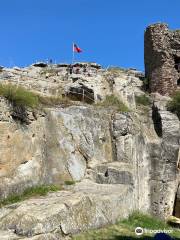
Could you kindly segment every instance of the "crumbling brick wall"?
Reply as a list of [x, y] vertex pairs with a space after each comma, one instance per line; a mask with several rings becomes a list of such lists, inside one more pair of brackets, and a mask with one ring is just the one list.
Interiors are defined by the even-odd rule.
[[145, 32], [144, 45], [145, 71], [146, 79], [148, 79], [150, 92], [158, 92], [163, 95], [169, 95], [173, 93], [180, 85], [180, 30], [173, 31], [169, 30], [167, 24], [158, 23], [151, 25], [147, 28]]

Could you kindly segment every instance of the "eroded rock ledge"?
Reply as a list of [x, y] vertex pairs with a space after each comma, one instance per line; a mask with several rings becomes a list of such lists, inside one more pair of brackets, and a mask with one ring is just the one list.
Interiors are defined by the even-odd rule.
[[[126, 217], [132, 206], [131, 202], [132, 190], [132, 186], [116, 185], [100, 185], [88, 180], [84, 180], [83, 182], [79, 183], [69, 191], [62, 191], [55, 193], [51, 193], [44, 197], [26, 200], [22, 203], [15, 204], [1, 210], [1, 217], [0, 228], [3, 230], [11, 229], [20, 239], [24, 239], [26, 237], [32, 237], [38, 235], [43, 236], [36, 239], [43, 239], [44, 234], [51, 233], [53, 237], [58, 236], [54, 239], [61, 239], [61, 237], [72, 234], [92, 228], [96, 228], [111, 223], [115, 222], [120, 215]], [[127, 201], [129, 201], [128, 208], [126, 207]], [[112, 210], [117, 208], [117, 211]]]

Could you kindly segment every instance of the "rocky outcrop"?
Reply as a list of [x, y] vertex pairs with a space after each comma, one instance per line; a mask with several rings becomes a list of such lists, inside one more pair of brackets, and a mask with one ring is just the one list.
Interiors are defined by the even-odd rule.
[[89, 104], [94, 103], [95, 99], [94, 101], [94, 91], [92, 89], [88, 88], [83, 84], [79, 85], [79, 84], [76, 86], [70, 87], [68, 91], [66, 92], [65, 96], [68, 96], [70, 99], [84, 102], [89, 103]]
[[[123, 69], [114, 70], [114, 68], [104, 69], [99, 65], [94, 63], [88, 64], [74, 64], [73, 66], [66, 64], [49, 65], [45, 65], [41, 66], [41, 62], [36, 64], [22, 69], [18, 68], [9, 69], [5, 67], [0, 73], [0, 79], [5, 83], [19, 84], [26, 88], [47, 96], [58, 96], [60, 95], [73, 97], [74, 100], [81, 100], [85, 102], [91, 103], [95, 102], [96, 103], [104, 99], [108, 95], [114, 94], [120, 98], [124, 103], [130, 107], [135, 108], [136, 105], [135, 100], [135, 95], [141, 94], [142, 92], [140, 88], [142, 86], [142, 82], [139, 78], [139, 75], [144, 75], [136, 70], [121, 70]], [[69, 71], [70, 66], [74, 68], [71, 74]], [[76, 71], [78, 68], [78, 72]]]
[[[24, 237], [29, 237], [29, 239], [34, 236], [38, 235], [40, 240], [48, 234], [51, 233], [54, 239], [61, 239], [65, 236], [89, 229], [90, 228], [96, 228], [111, 223], [115, 222], [119, 215], [126, 217], [133, 206], [131, 203], [132, 187], [121, 185], [100, 185], [86, 180], [76, 185], [73, 189], [73, 191], [63, 191], [55, 193], [51, 193], [44, 197], [27, 200], [22, 203], [11, 205], [11, 207], [1, 209], [1, 215], [0, 228], [4, 231], [8, 229], [12, 232], [15, 232], [20, 239], [27, 239]], [[125, 207], [128, 202], [129, 207]], [[117, 211], [112, 210], [117, 208]]]
[[87, 229], [100, 227], [127, 216], [134, 210], [139, 210], [153, 214], [162, 218], [168, 217], [176, 211], [179, 194], [178, 190], [179, 178], [178, 162], [180, 129], [178, 117], [167, 111], [166, 104], [169, 98], [158, 94], [151, 94], [151, 106], [144, 109], [136, 106], [135, 97], [142, 94], [142, 74], [134, 70], [111, 69], [107, 70], [103, 69], [98, 65], [88, 65], [88, 69], [84, 72], [84, 64], [73, 66], [80, 69], [78, 73], [69, 73], [69, 65], [63, 65], [33, 66], [23, 69], [4, 69], [0, 75], [6, 73], [9, 77], [3, 83], [17, 83], [46, 96], [63, 94], [67, 96], [73, 90], [74, 97], [85, 89], [89, 91], [95, 103], [102, 101], [108, 95], [113, 94], [129, 106], [130, 111], [125, 113], [116, 111], [113, 107], [107, 108], [93, 104], [89, 104], [83, 99], [76, 99], [67, 106], [46, 107], [42, 110], [38, 110], [35, 115], [28, 109], [28, 123], [18, 121], [12, 116], [11, 108], [3, 98], [0, 102], [0, 135], [1, 139], [0, 148], [0, 194], [1, 200], [12, 194], [20, 194], [28, 187], [46, 184], [63, 184], [67, 180], [76, 182], [76, 184], [56, 193], [50, 193], [44, 197], [31, 198], [20, 203], [9, 205], [0, 209], [0, 239], [25, 239], [40, 240], [45, 238], [50, 239], [68, 239], [70, 235]]
[[[46, 117], [40, 115], [37, 120], [32, 122], [29, 126], [18, 124], [14, 121], [10, 122], [0, 122], [1, 128], [1, 166], [0, 173], [1, 177], [0, 181], [1, 191], [1, 197], [5, 197], [11, 193], [19, 193], [29, 186], [46, 183], [61, 183], [65, 180], [80, 180], [85, 176], [87, 165], [92, 165], [98, 163], [112, 162], [111, 139], [109, 128], [109, 115], [104, 111], [97, 111], [84, 106], [73, 106], [68, 108], [50, 109], [46, 109]], [[103, 141], [100, 139], [102, 138], [106, 139]], [[19, 151], [22, 154], [19, 156]]]
[[173, 213], [174, 204], [175, 198], [175, 194], [177, 190], [178, 184], [178, 179], [179, 171], [177, 165], [179, 150], [179, 138], [180, 132], [179, 121], [177, 117], [170, 113], [166, 111], [161, 111], [160, 109], [159, 113], [160, 117], [160, 121], [162, 122], [162, 135], [163, 136], [159, 137], [158, 144], [157, 143], [152, 146], [152, 151], [150, 155], [151, 162], [152, 166], [151, 183], [151, 202], [152, 200], [151, 206], [153, 214], [159, 216], [163, 216], [167, 217]]

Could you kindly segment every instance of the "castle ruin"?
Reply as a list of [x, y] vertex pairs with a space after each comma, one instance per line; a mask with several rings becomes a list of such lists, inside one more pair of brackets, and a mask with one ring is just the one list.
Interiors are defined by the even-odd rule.
[[176, 90], [180, 87], [180, 30], [169, 30], [168, 25], [163, 23], [159, 23], [148, 26], [145, 32], [144, 48], [145, 68], [145, 75], [148, 80], [149, 84], [149, 88], [150, 92], [158, 92], [163, 95], [170, 95]]

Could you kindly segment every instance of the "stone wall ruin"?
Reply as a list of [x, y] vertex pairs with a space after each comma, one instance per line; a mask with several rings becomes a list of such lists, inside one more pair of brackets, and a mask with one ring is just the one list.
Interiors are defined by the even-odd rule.
[[158, 23], [148, 26], [145, 32], [144, 48], [145, 70], [145, 75], [149, 82], [149, 88], [150, 92], [158, 92], [163, 95], [170, 95], [176, 90], [180, 87], [180, 30], [169, 30], [168, 25], [163, 23]]

